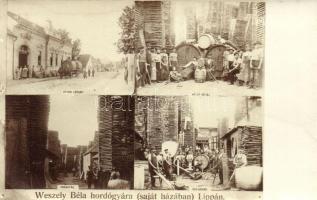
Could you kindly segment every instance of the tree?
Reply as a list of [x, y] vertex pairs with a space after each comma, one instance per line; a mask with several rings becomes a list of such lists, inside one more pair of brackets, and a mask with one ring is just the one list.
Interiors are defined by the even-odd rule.
[[132, 7], [126, 6], [123, 10], [123, 12], [119, 19], [118, 23], [122, 30], [120, 34], [121, 36], [117, 43], [118, 51], [120, 52], [127, 53], [131, 53], [135, 50], [136, 46], [136, 36], [137, 32], [136, 31], [135, 12], [135, 8], [133, 5]]
[[74, 59], [78, 57], [80, 53], [81, 49], [81, 43], [80, 39], [75, 39], [77, 40], [73, 41], [72, 46], [72, 59]]
[[62, 44], [64, 45], [68, 43], [71, 43], [72, 42], [70, 37], [69, 36], [69, 32], [64, 29], [58, 29], [57, 32], [60, 36], [61, 38]]

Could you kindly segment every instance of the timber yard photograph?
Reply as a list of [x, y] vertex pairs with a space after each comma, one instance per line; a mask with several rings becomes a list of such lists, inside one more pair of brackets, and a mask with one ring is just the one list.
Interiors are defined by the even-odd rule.
[[7, 22], [6, 63], [6, 80], [7, 94], [44, 94], [77, 93], [100, 94], [116, 94], [121, 95], [128, 94], [132, 94], [134, 90], [134, 76], [129, 77], [126, 71], [126, 64], [124, 56], [119, 50], [117, 42], [122, 36], [122, 30], [120, 22], [120, 18], [126, 6], [131, 5], [134, 1], [120, 0], [121, 1], [81, 0], [60, 1], [52, 0], [31, 0], [27, 1], [17, 0], [9, 0], [7, 4], [7, 15], [4, 16]]
[[[5, 132], [6, 136], [5, 155], [5, 189], [56, 189], [61, 185], [71, 185], [80, 189], [131, 189], [133, 185], [134, 139], [133, 125], [134, 109], [126, 109], [134, 98], [127, 96], [93, 96], [83, 95], [77, 96], [53, 95], [49, 96], [41, 95], [10, 95], [5, 98], [6, 102], [5, 109]], [[116, 105], [119, 104], [120, 109], [114, 108], [110, 109], [108, 105]]]
[[193, 93], [194, 91], [211, 92], [222, 95], [240, 95], [259, 96], [263, 93], [264, 67], [264, 54], [265, 2], [244, 2], [213, 0], [200, 0], [178, 1], [164, 0], [160, 1], [144, 0], [136, 0], [131, 8], [135, 14], [133, 19], [126, 19], [130, 24], [127, 28], [135, 24], [131, 38], [135, 41], [133, 46], [130, 41], [123, 41], [122, 46], [129, 54], [136, 54], [136, 86], [138, 95], [184, 95]]
[[195, 190], [214, 191], [219, 190], [242, 191], [263, 191], [262, 130], [262, 97], [235, 97], [195, 96], [140, 96], [136, 98], [135, 117], [135, 138], [134, 189], [153, 190]]

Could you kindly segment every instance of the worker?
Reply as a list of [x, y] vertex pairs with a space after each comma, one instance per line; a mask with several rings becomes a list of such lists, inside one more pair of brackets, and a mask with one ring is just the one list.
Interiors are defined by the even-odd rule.
[[239, 168], [247, 165], [247, 158], [242, 149], [239, 149], [237, 154], [235, 156], [233, 160], [233, 164], [235, 165], [235, 168]]
[[155, 149], [151, 149], [151, 151], [149, 155], [148, 156], [148, 163], [150, 176], [151, 182], [151, 186], [154, 187], [155, 187], [155, 178], [154, 176], [156, 175], [155, 170], [157, 170], [157, 164], [156, 151]]

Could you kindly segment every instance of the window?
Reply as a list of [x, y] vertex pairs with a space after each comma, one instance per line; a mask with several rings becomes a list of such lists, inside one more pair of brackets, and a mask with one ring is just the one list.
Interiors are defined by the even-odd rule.
[[52, 68], [53, 64], [53, 53], [51, 53], [50, 60], [50, 65]]
[[218, 149], [218, 136], [213, 136], [211, 139], [211, 149]]
[[38, 65], [41, 66], [42, 54], [41, 50], [40, 52], [39, 50], [38, 61]]

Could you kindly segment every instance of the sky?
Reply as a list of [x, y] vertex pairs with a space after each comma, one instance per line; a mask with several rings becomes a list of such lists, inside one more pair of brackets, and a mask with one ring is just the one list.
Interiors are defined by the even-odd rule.
[[114, 44], [119, 39], [121, 30], [118, 24], [118, 20], [124, 7], [133, 4], [133, 0], [69, 0], [65, 1], [61, 0], [10, 0], [8, 3], [8, 10], [17, 14], [41, 26], [46, 27], [48, 23], [47, 20], [51, 20], [54, 28], [59, 28], [66, 29], [74, 40], [78, 38], [82, 41], [82, 49], [81, 53], [85, 53], [90, 54], [104, 61], [114, 60], [115, 61], [120, 60], [121, 56], [117, 52], [117, 48]]
[[95, 132], [98, 130], [97, 109], [98, 107], [98, 96], [82, 95], [75, 96], [65, 95], [50, 95], [50, 102], [49, 125], [48, 124], [49, 130], [54, 130], [59, 132], [59, 138], [62, 144], [66, 144], [69, 146], [88, 145], [89, 141], [93, 140]]
[[229, 127], [232, 127], [234, 124], [234, 117], [236, 109], [236, 105], [237, 99], [234, 97], [211, 96], [210, 96], [190, 96], [190, 102], [192, 106], [193, 112], [194, 124], [198, 126], [199, 127], [208, 127], [217, 128], [218, 126], [218, 120], [222, 118], [226, 118], [228, 119]]

